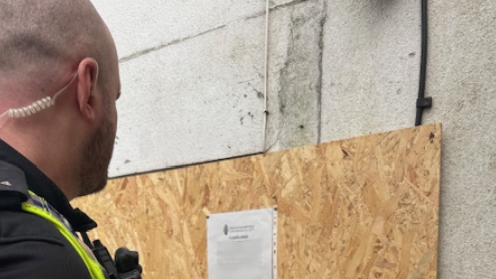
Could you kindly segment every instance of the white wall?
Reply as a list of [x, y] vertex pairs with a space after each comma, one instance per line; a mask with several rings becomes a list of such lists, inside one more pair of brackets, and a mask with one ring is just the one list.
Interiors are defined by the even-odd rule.
[[261, 14], [266, 6], [258, 1], [215, 1], [207, 5], [201, 1], [147, 1], [145, 5], [137, 1], [102, 1], [93, 1], [108, 24], [115, 38], [119, 53], [122, 84], [122, 97], [118, 103], [119, 116], [118, 139], [110, 170], [111, 177], [230, 157], [259, 152], [263, 149], [263, 112], [264, 104], [263, 93], [264, 38], [265, 24], [260, 17], [250, 18], [254, 14]]
[[[265, 9], [265, 0], [237, 1], [223, 0], [209, 1], [189, 0], [163, 1], [93, 0], [114, 34], [121, 59], [121, 76], [123, 84], [123, 96], [119, 103], [120, 119], [117, 144], [110, 171], [113, 176], [142, 172], [260, 152], [266, 149], [275, 150], [413, 126], [418, 86], [420, 46], [420, 1], [398, 0], [341, 0], [271, 1], [268, 110], [267, 136], [263, 128], [264, 103], [263, 96]], [[496, 266], [496, 89], [496, 2], [489, 0], [429, 0], [430, 11], [429, 54], [427, 78], [427, 95], [434, 98], [434, 107], [425, 114], [424, 123], [443, 122], [443, 150], [439, 279], [495, 278]]]

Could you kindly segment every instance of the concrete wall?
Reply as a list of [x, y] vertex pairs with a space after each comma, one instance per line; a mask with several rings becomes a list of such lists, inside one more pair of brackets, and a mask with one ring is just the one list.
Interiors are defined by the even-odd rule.
[[[418, 86], [420, 46], [420, 1], [394, 0], [295, 0], [271, 0], [268, 111], [267, 128], [264, 132], [264, 68], [265, 0], [236, 1], [232, 0], [201, 1], [197, 0], [145, 1], [92, 0], [114, 34], [120, 55], [123, 95], [118, 105], [120, 115], [117, 145], [110, 171], [113, 176], [118, 176], [273, 150], [281, 149], [413, 126]], [[424, 123], [443, 122], [443, 150], [439, 279], [496, 278], [496, 94], [496, 2], [489, 0], [438, 0], [429, 2], [430, 35], [427, 81], [427, 95], [434, 98], [434, 107], [425, 114]]]
[[114, 34], [119, 53], [122, 84], [122, 98], [118, 103], [119, 115], [118, 140], [110, 170], [112, 176], [123, 175], [259, 152], [263, 149], [263, 96], [264, 34], [265, 30], [263, 18], [258, 16], [264, 12], [264, 4], [258, 1], [240, 1], [218, 0], [207, 5], [201, 1], [166, 1], [154, 0], [143, 3], [136, 1], [93, 1]]

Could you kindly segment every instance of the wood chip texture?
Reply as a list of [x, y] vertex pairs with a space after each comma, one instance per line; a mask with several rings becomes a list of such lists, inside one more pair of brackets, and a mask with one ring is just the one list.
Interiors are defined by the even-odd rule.
[[100, 239], [113, 251], [122, 245], [139, 251], [146, 279], [183, 278], [188, 279], [207, 278], [206, 214], [278, 206], [278, 277], [285, 279], [345, 278], [350, 279], [380, 278], [417, 279], [424, 278], [435, 279], [437, 274], [441, 137], [441, 124], [436, 124], [259, 155], [111, 180], [104, 192], [77, 200], [73, 203], [94, 218], [100, 225], [91, 235]]

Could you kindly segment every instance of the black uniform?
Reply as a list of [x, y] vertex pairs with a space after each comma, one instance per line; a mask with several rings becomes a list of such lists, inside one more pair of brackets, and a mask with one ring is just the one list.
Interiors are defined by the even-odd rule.
[[78, 210], [73, 209], [68, 200], [56, 185], [31, 162], [7, 144], [0, 139], [0, 279], [92, 279], [88, 269], [75, 249], [58, 230], [55, 226], [48, 221], [36, 215], [22, 211], [20, 207], [22, 201], [26, 201], [28, 194], [28, 189], [44, 199], [69, 221], [76, 231], [87, 231], [96, 227], [96, 223], [85, 214]]

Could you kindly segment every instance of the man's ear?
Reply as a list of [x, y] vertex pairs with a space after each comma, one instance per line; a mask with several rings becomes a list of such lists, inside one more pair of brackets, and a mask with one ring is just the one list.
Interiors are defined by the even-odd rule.
[[95, 100], [95, 91], [97, 86], [98, 72], [99, 68], [98, 64], [95, 59], [88, 57], [81, 60], [81, 61], [78, 67], [77, 74], [78, 78], [77, 89], [77, 99], [79, 110], [83, 117], [89, 120], [95, 120], [96, 116]]

